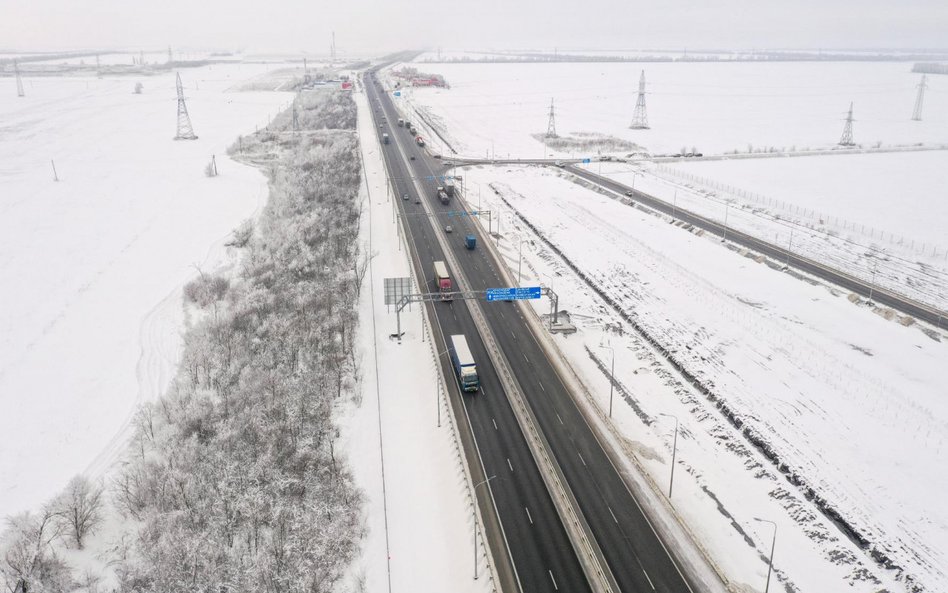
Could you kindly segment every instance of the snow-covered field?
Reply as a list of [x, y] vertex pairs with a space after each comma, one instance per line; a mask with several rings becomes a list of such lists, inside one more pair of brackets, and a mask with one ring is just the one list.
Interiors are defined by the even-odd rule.
[[[854, 102], [854, 136], [856, 143], [892, 145], [948, 142], [948, 79], [929, 75], [922, 122], [910, 120], [921, 75], [912, 73], [910, 62], [663, 63], [451, 64], [418, 64], [425, 71], [444, 75], [451, 89], [418, 88], [405, 90], [399, 100], [430, 112], [444, 125], [457, 152], [475, 157], [489, 153], [502, 157], [540, 158], [544, 151], [542, 140], [532, 135], [546, 133], [551, 99], [555, 101], [556, 129], [559, 135], [600, 134], [640, 145], [653, 154], [674, 153], [684, 148], [710, 154], [774, 147], [790, 149], [832, 147], [839, 141], [850, 102]], [[649, 130], [629, 130], [637, 95], [639, 73], [646, 73]], [[560, 150], [557, 155], [595, 156], [597, 148]]]
[[[746, 557], [749, 541], [764, 559], [769, 552], [770, 526], [752, 520], [756, 516], [779, 523], [775, 573], [802, 591], [839, 590], [850, 584], [855, 591], [908, 590], [912, 582], [929, 592], [948, 588], [948, 515], [939, 501], [948, 481], [943, 465], [948, 418], [941, 364], [948, 356], [945, 344], [916, 329], [887, 320], [824, 286], [806, 283], [672, 225], [667, 220], [627, 206], [561, 178], [559, 173], [529, 168], [506, 167], [502, 169], [473, 168], [463, 172], [469, 188], [479, 187], [483, 206], [504, 214], [502, 247], [516, 269], [519, 236], [524, 239], [525, 282], [551, 283], [581, 333], [558, 340], [606, 410], [609, 388], [602, 371], [610, 365], [610, 351], [599, 347], [604, 341], [615, 349], [617, 379], [627, 392], [617, 394], [616, 423], [657, 483], [667, 485], [673, 421], [658, 414], [673, 413], [681, 421], [674, 505], [735, 580], [758, 588], [766, 572]], [[688, 371], [711, 390], [724, 410], [785, 464], [801, 486], [790, 484], [713, 403], [683, 382], [650, 346], [637, 337], [620, 314], [636, 321]], [[804, 493], [806, 487], [903, 572], [884, 570], [826, 519]], [[549, 246], [534, 235], [526, 220], [590, 279], [592, 286], [581, 281]], [[607, 306], [592, 289], [611, 295], [619, 310]]]
[[[25, 78], [26, 97], [18, 98], [8, 77], [0, 103], [0, 275], [8, 280], [0, 294], [0, 434], [4, 435], [0, 467], [0, 517], [36, 506], [61, 489], [71, 475], [87, 470], [100, 473], [120, 447], [128, 419], [137, 403], [160, 394], [174, 373], [183, 324], [179, 288], [201, 268], [209, 271], [228, 260], [224, 244], [240, 221], [252, 216], [266, 198], [266, 181], [259, 171], [232, 162], [223, 153], [238, 134], [262, 125], [291, 95], [271, 92], [228, 92], [240, 83], [265, 74], [273, 65], [216, 65], [181, 71], [197, 141], [174, 141], [176, 118], [174, 73], [142, 78], [144, 94], [133, 94], [136, 77]], [[215, 154], [221, 176], [208, 179], [203, 170]], [[53, 181], [52, 159], [60, 181]]]

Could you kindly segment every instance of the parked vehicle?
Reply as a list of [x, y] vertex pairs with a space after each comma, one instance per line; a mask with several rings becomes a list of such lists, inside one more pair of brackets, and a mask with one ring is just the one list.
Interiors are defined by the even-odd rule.
[[453, 366], [461, 389], [466, 392], [476, 392], [479, 387], [476, 365], [466, 340], [466, 336], [462, 335], [451, 335], [449, 349]]
[[465, 238], [465, 245], [468, 250], [474, 250], [476, 246], [476, 236], [472, 234], [468, 234]]
[[434, 261], [434, 275], [436, 284], [441, 295], [441, 300], [446, 301], [451, 300], [452, 282], [447, 270], [446, 264], [442, 261]]

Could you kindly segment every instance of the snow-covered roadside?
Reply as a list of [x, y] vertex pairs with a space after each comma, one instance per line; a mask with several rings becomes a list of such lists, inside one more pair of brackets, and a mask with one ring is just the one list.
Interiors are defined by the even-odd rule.
[[[655, 350], [643, 341], [518, 218], [504, 216], [502, 248], [517, 268], [518, 232], [524, 239], [524, 279], [552, 285], [581, 333], [557, 340], [596, 394], [603, 409], [608, 409], [610, 349], [598, 347], [603, 342], [614, 347], [618, 389], [614, 419], [656, 482], [667, 488], [674, 420], [658, 414], [674, 414], [681, 421], [673, 502], [735, 582], [758, 588], [766, 575], [766, 565], [753, 559], [769, 555], [771, 526], [752, 520], [755, 516], [779, 523], [775, 575], [803, 590], [828, 590], [850, 584], [855, 591], [909, 590], [908, 578], [927, 590], [940, 590], [945, 582], [946, 522], [936, 496], [947, 485], [938, 469], [945, 414], [938, 374], [945, 347], [915, 329], [888, 322], [819, 286], [806, 284], [672, 226], [667, 221], [627, 207], [537, 169], [506, 168], [502, 171], [473, 168], [463, 172], [469, 188], [481, 184], [482, 207], [509, 212], [487, 187], [492, 181], [504, 197], [618, 303], [621, 310], [643, 326], [721, 399], [713, 403], [683, 383]], [[761, 438], [815, 494], [829, 504], [882, 554], [906, 572], [901, 575], [885, 571], [849, 540], [738, 431], [716, 405], [720, 404], [757, 438]]]
[[[286, 101], [287, 95], [272, 92], [228, 93], [233, 84], [271, 68], [267, 65], [218, 65], [183, 71], [191, 115], [199, 140], [174, 143], [175, 93], [173, 73], [145, 78], [143, 95], [132, 94], [135, 78], [40, 78], [26, 81], [27, 96], [4, 95], [0, 100], [4, 124], [0, 150], [0, 275], [11, 280], [0, 295], [0, 431], [6, 436], [0, 461], [0, 517], [27, 509], [59, 491], [70, 476], [85, 470], [99, 475], [122, 444], [124, 430], [135, 406], [164, 390], [176, 364], [184, 319], [180, 303], [180, 287], [196, 273], [195, 265], [207, 271], [228, 260], [223, 244], [240, 222], [253, 215], [266, 199], [266, 181], [259, 171], [232, 161], [223, 155], [236, 134], [266, 123], [267, 114]], [[203, 171], [214, 153], [221, 176], [207, 179]], [[51, 158], [55, 159], [60, 183], [52, 182]]]
[[406, 333], [400, 345], [387, 337], [394, 332], [395, 316], [383, 303], [383, 278], [410, 276], [405, 247], [399, 250], [392, 215], [393, 203], [386, 187], [384, 170], [365, 94], [354, 96], [359, 112], [359, 127], [365, 176], [362, 239], [373, 260], [361, 295], [359, 344], [363, 397], [360, 404], [339, 416], [343, 427], [340, 441], [348, 453], [355, 478], [367, 496], [362, 557], [352, 569], [352, 587], [365, 591], [438, 591], [483, 592], [493, 589], [482, 548], [479, 557], [480, 580], [473, 580], [473, 507], [451, 418], [443, 397], [437, 400], [438, 378], [429, 334], [423, 327], [419, 308], [402, 313], [402, 326]]
[[[839, 193], [822, 208], [841, 213], [842, 205], [869, 196], [862, 209], [877, 212], [872, 218], [887, 230], [883, 231], [831, 215], [814, 214], [814, 207], [803, 208], [800, 201], [772, 203], [761, 202], [761, 198], [731, 186], [715, 188], [700, 181], [675, 175], [676, 169], [644, 163], [635, 166], [622, 163], [598, 163], [586, 165], [592, 172], [599, 173], [678, 207], [787, 249], [794, 253], [843, 271], [876, 285], [943, 310], [948, 309], [948, 237], [943, 229], [930, 222], [948, 216], [943, 205], [930, 198], [918, 201], [914, 212], [902, 215], [901, 208], [913, 209], [904, 202], [897, 207], [883, 201], [884, 193], [877, 189], [860, 192], [857, 188], [875, 184], [876, 172], [892, 167], [885, 158], [909, 166], [913, 162], [923, 170], [917, 183], [921, 186], [941, 176], [943, 152], [922, 153], [854, 155], [858, 163], [848, 177], [862, 179], [846, 195]], [[791, 158], [797, 164], [812, 159], [814, 165], [829, 159], [842, 160], [846, 156]], [[899, 221], [890, 226], [883, 223], [888, 212], [888, 218]], [[745, 168], [752, 163], [745, 161], [738, 164]], [[821, 177], [814, 170], [808, 177]]]

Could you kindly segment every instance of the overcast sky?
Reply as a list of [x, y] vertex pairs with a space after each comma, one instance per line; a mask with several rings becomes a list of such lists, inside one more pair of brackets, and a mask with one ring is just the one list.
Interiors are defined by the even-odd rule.
[[360, 53], [442, 46], [446, 49], [616, 49], [905, 48], [945, 48], [948, 44], [948, 0], [653, 0], [588, 0], [567, 2], [555, 0], [479, 0], [467, 2], [424, 0], [312, 0], [256, 1], [248, 0], [0, 0], [0, 50], [95, 48], [160, 49], [166, 46], [326, 53], [333, 30], [340, 53]]

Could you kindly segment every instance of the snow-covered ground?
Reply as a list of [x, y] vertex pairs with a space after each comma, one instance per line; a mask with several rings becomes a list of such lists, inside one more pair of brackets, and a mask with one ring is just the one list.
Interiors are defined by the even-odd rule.
[[[266, 181], [259, 171], [230, 161], [224, 153], [237, 134], [261, 125], [292, 95], [270, 92], [228, 92], [242, 82], [265, 74], [274, 66], [233, 64], [181, 71], [197, 141], [173, 141], [176, 123], [175, 73], [143, 77], [144, 94], [133, 94], [136, 77], [25, 78], [26, 97], [18, 98], [11, 85], [0, 97], [0, 276], [7, 279], [0, 294], [0, 434], [5, 435], [0, 464], [0, 517], [34, 507], [61, 489], [72, 475], [83, 471], [102, 472], [121, 445], [128, 419], [139, 402], [160, 395], [175, 372], [183, 320], [179, 288], [201, 268], [209, 271], [228, 260], [224, 244], [240, 221], [252, 216], [266, 199]], [[203, 170], [215, 154], [220, 177], [207, 178]], [[52, 159], [60, 181], [53, 181]]]
[[948, 268], [948, 225], [931, 224], [933, 220], [948, 220], [948, 200], [944, 199], [944, 188], [948, 187], [948, 151], [934, 151], [841, 155], [826, 158], [818, 157], [754, 159], [681, 162], [666, 168], [682, 174], [678, 180], [688, 181], [696, 177], [699, 185], [704, 181], [722, 194], [729, 194], [726, 185], [739, 192], [732, 197], [753, 206], [774, 210], [814, 221], [822, 220], [842, 232], [849, 230], [889, 248], [900, 245], [919, 256], [935, 256]]
[[402, 323], [406, 333], [400, 345], [386, 337], [395, 331], [395, 316], [383, 302], [383, 278], [410, 276], [406, 249], [397, 250], [398, 239], [392, 217], [392, 198], [386, 190], [386, 177], [365, 94], [356, 94], [365, 176], [362, 239], [373, 261], [360, 298], [360, 348], [363, 397], [360, 405], [341, 415], [343, 441], [356, 479], [367, 495], [366, 531], [361, 558], [352, 569], [353, 582], [362, 582], [365, 591], [437, 591], [483, 592], [494, 590], [480, 538], [479, 580], [473, 580], [473, 504], [455, 431], [444, 397], [437, 398], [439, 381], [430, 335], [423, 327], [419, 308], [402, 313]]
[[[911, 62], [722, 62], [718, 63], [664, 62], [658, 63], [428, 64], [418, 64], [424, 71], [444, 75], [450, 89], [420, 88], [407, 89], [396, 100], [430, 112], [444, 125], [457, 152], [474, 157], [493, 152], [498, 157], [540, 158], [544, 152], [542, 140], [533, 136], [546, 133], [551, 99], [555, 102], [556, 129], [559, 135], [600, 134], [640, 145], [654, 155], [695, 148], [706, 155], [771, 147], [791, 149], [832, 147], [839, 141], [850, 102], [854, 102], [854, 136], [856, 143], [892, 145], [948, 142], [948, 79], [929, 75], [922, 122], [910, 120], [921, 75], [911, 72]], [[650, 130], [629, 130], [637, 95], [639, 74], [644, 69], [647, 83], [646, 101]], [[584, 152], [578, 148], [558, 151], [557, 155], [595, 156], [595, 146]]]
[[[608, 408], [610, 351], [599, 346], [603, 342], [614, 347], [617, 379], [623, 387], [616, 395], [615, 423], [661, 489], [667, 486], [674, 421], [659, 414], [674, 414], [680, 422], [674, 504], [733, 581], [760, 588], [765, 576], [772, 527], [753, 518], [772, 520], [780, 526], [774, 563], [777, 577], [804, 591], [839, 590], [851, 585], [853, 591], [908, 590], [912, 582], [929, 592], [948, 588], [948, 515], [939, 501], [948, 481], [943, 465], [948, 418], [941, 364], [948, 356], [944, 334], [938, 342], [916, 328], [889, 321], [824, 286], [807, 283], [670, 224], [669, 220], [632, 208], [560, 178], [561, 173], [531, 168], [505, 167], [501, 169], [471, 168], [463, 172], [471, 196], [479, 186], [482, 205], [503, 216], [501, 247], [515, 270], [520, 236], [524, 239], [525, 283], [551, 284], [580, 332], [557, 340], [594, 392], [601, 408]], [[834, 526], [805, 495], [807, 488], [904, 573], [884, 570]], [[634, 320], [715, 396], [716, 402], [694, 390], [629, 325]], [[788, 467], [800, 486], [791, 485], [734, 425], [735, 421]], [[549, 246], [532, 233], [527, 220], [593, 284], [584, 283]], [[609, 294], [617, 308], [609, 307], [593, 290]]]

